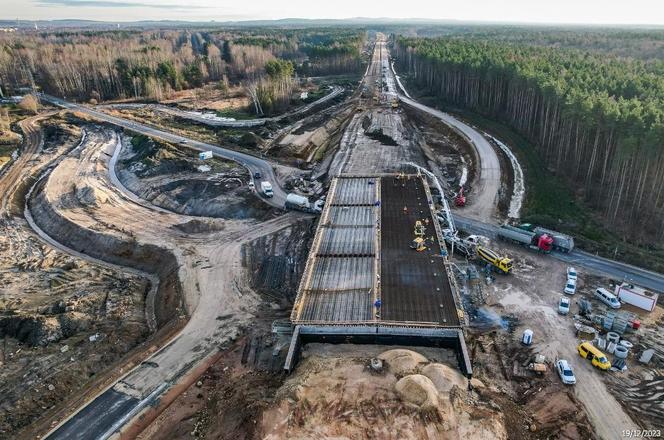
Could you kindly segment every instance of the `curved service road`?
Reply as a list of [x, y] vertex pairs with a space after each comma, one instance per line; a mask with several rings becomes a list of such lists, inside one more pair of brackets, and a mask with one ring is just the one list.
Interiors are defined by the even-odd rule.
[[182, 145], [198, 151], [211, 151], [214, 155], [224, 159], [237, 162], [246, 168], [253, 175], [257, 172], [262, 174], [261, 180], [268, 180], [273, 184], [274, 197], [264, 200], [269, 204], [276, 207], [284, 207], [287, 193], [279, 186], [272, 165], [267, 161], [255, 156], [187, 138], [144, 124], [110, 115], [79, 104], [71, 103], [49, 95], [41, 94], [41, 99], [63, 108], [82, 113], [95, 119], [105, 122], [142, 134], [169, 142]]

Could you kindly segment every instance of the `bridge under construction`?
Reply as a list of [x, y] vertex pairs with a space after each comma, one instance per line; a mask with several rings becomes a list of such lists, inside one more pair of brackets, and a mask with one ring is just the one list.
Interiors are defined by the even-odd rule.
[[461, 368], [468, 376], [472, 373], [462, 330], [464, 316], [455, 279], [452, 272], [441, 230], [435, 215], [433, 199], [426, 179], [419, 175], [400, 175], [339, 176], [333, 179], [309, 255], [291, 315], [294, 328], [285, 368], [290, 371], [296, 361], [301, 344], [309, 342], [347, 342], [453, 347], [457, 352]]

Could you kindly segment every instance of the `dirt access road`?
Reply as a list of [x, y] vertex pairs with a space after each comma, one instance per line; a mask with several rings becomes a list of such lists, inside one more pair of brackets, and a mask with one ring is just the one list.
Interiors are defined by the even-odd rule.
[[[185, 234], [176, 226], [193, 220], [185, 216], [157, 212], [133, 202], [114, 186], [108, 168], [109, 161], [119, 144], [117, 136], [111, 130], [101, 129], [90, 132], [81, 148], [63, 160], [46, 179], [42, 192], [33, 203], [46, 203], [56, 213], [50, 217], [60, 218], [57, 222], [80, 228], [81, 232], [92, 231], [104, 242], [118, 241], [155, 244], [175, 254], [180, 267], [178, 275], [183, 291], [185, 306], [191, 315], [188, 324], [170, 343], [124, 377], [50, 434], [50, 438], [106, 438], [146, 407], [153, 403], [188, 371], [216, 351], [221, 344], [236, 337], [240, 326], [251, 321], [253, 308], [259, 303], [258, 296], [248, 289], [245, 275], [241, 267], [241, 246], [247, 242], [290, 225], [297, 215], [289, 214], [261, 224], [251, 221], [224, 222], [217, 233]], [[90, 243], [80, 243], [77, 234], [58, 235], [50, 233], [75, 250], [95, 245]], [[50, 224], [44, 230], [56, 231], [63, 226]]]
[[[43, 133], [38, 122], [52, 116], [55, 112], [47, 113], [24, 119], [18, 123], [24, 134], [23, 146], [21, 153], [15, 161], [2, 170], [5, 172], [0, 176], [0, 186], [1, 208], [3, 215], [8, 215], [11, 209], [10, 202], [15, 190], [22, 180], [28, 176], [27, 169], [27, 165], [30, 161], [35, 159], [35, 155], [41, 148], [43, 144]], [[20, 214], [21, 206], [15, 206], [12, 212], [16, 214]]]

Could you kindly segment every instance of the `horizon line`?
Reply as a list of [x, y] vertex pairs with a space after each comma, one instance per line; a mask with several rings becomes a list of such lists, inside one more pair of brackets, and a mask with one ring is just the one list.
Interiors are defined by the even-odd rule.
[[237, 24], [259, 22], [302, 21], [334, 21], [338, 22], [359, 21], [369, 22], [374, 21], [380, 21], [384, 24], [391, 22], [414, 22], [429, 23], [444, 22], [464, 24], [497, 25], [524, 25], [547, 26], [606, 26], [610, 27], [631, 26], [643, 27], [643, 26], [664, 28], [664, 24], [652, 23], [629, 23], [607, 22], [573, 22], [519, 21], [487, 20], [476, 20], [449, 18], [395, 17], [362, 17], [328, 18], [287, 17], [279, 18], [259, 18], [236, 20], [231, 19], [225, 20], [199, 20], [193, 19], [187, 20], [165, 19], [118, 20], [109, 21], [81, 18], [39, 19], [17, 18], [0, 18], [0, 22], [27, 22], [31, 23], [40, 22], [53, 23], [67, 21], [76, 21], [103, 24], [126, 24], [151, 22], [156, 23], [208, 24]]

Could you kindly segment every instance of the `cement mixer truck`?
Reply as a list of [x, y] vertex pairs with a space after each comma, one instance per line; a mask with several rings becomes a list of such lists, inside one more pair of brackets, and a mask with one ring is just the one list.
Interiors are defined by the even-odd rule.
[[314, 203], [309, 202], [308, 198], [294, 193], [289, 193], [286, 198], [285, 207], [288, 209], [292, 209], [310, 213], [318, 214], [321, 213], [324, 203], [322, 199], [317, 201]]

